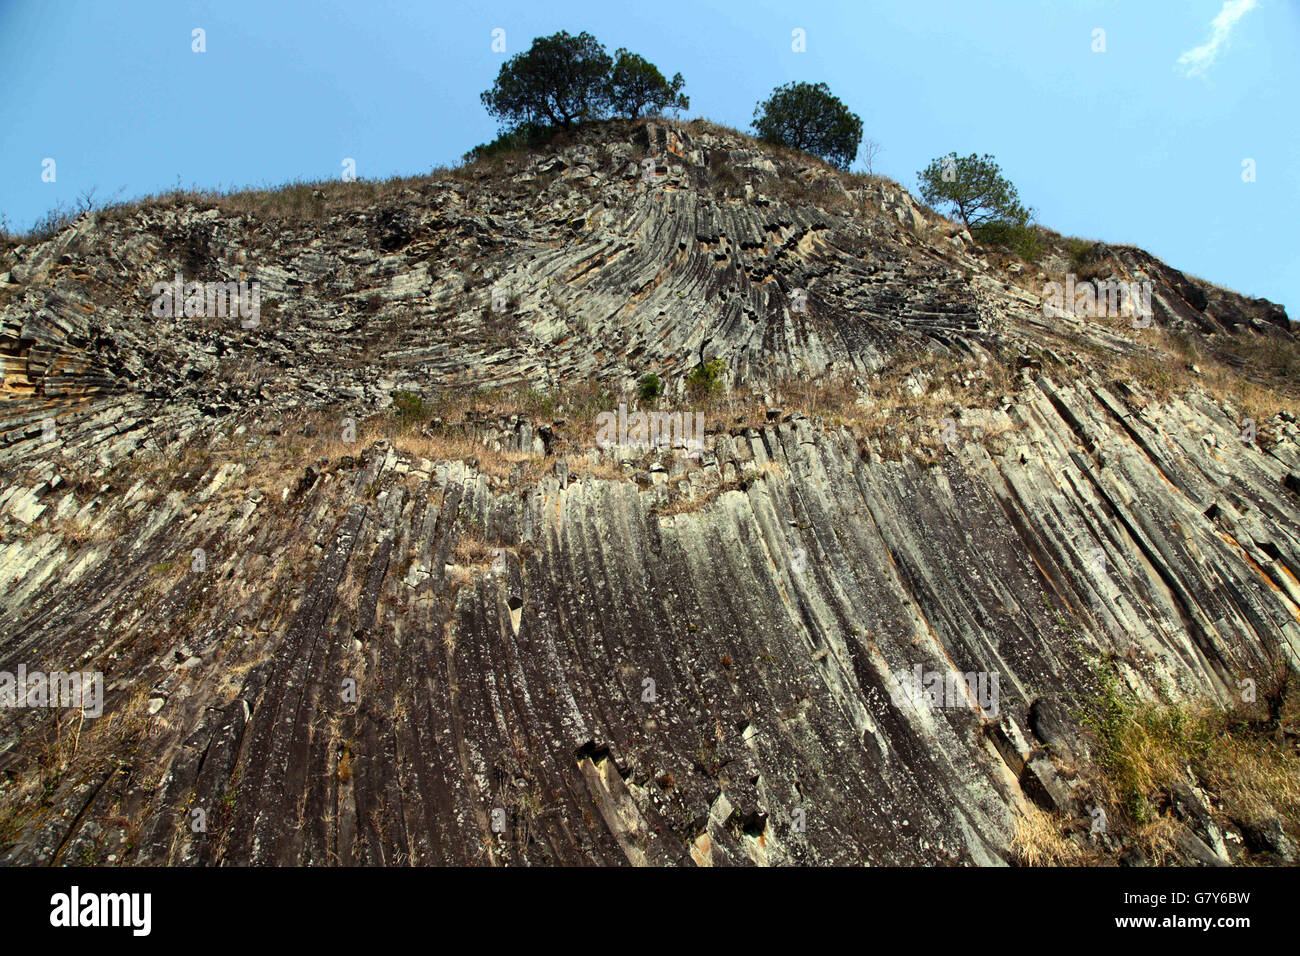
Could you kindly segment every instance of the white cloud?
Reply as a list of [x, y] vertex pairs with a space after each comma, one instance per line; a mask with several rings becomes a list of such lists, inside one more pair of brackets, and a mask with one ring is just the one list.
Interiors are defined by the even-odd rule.
[[1225, 46], [1233, 28], [1244, 15], [1257, 7], [1257, 0], [1225, 0], [1222, 8], [1211, 23], [1211, 35], [1208, 41], [1183, 53], [1178, 59], [1177, 67], [1188, 77], [1204, 74], [1217, 58], [1221, 48]]

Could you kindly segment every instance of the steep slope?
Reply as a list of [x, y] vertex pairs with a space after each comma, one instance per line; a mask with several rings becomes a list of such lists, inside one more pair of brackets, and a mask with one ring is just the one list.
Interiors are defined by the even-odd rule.
[[[1291, 397], [1252, 356], [1295, 354], [1286, 313], [1180, 274], [1136, 249], [1091, 249], [1098, 275], [1151, 283], [1152, 322], [1044, 314], [1042, 285], [1072, 269], [1064, 243], [1034, 267], [988, 251], [887, 181], [851, 178], [713, 126], [608, 124], [548, 149], [380, 189], [352, 183], [305, 191], [287, 213], [255, 197], [177, 198], [86, 216], [56, 238], [2, 261], [0, 467], [0, 671], [102, 671], [104, 716], [35, 708], [0, 711], [1, 837], [9, 863], [1004, 863], [1028, 802], [1086, 821], [1106, 795], [1068, 759], [1077, 715], [1108, 668], [1139, 698], [1233, 703], [1243, 684], [1300, 661], [1300, 463]], [[651, 371], [667, 385], [658, 407], [706, 414], [705, 449], [599, 447], [593, 415], [629, 402]], [[156, 318], [153, 285], [183, 279], [260, 282], [257, 325], [232, 317]], [[919, 706], [899, 680], [920, 672], [979, 675], [998, 695]], [[1249, 820], [1187, 823], [1187, 859], [1239, 859]], [[703, 398], [686, 385], [700, 359], [722, 360], [723, 394]], [[1099, 838], [1113, 856], [1129, 845], [1119, 831]]]

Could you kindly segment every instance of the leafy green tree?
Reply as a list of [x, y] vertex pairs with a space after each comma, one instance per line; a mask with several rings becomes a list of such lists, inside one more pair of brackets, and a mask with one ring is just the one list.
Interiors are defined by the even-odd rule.
[[508, 126], [541, 125], [568, 128], [577, 122], [603, 117], [608, 112], [610, 87], [609, 80], [613, 62], [601, 44], [590, 33], [583, 32], [576, 36], [561, 31], [548, 37], [535, 38], [529, 50], [518, 54], [503, 64], [491, 89], [481, 93], [481, 101], [489, 113]]
[[799, 82], [776, 88], [768, 100], [757, 105], [752, 126], [762, 141], [786, 146], [815, 155], [840, 168], [847, 168], [857, 154], [863, 131], [862, 120], [832, 94], [825, 83], [812, 84]]
[[617, 52], [610, 80], [610, 101], [615, 113], [637, 119], [643, 111], [661, 112], [667, 109], [689, 109], [689, 98], [681, 93], [684, 82], [681, 73], [675, 74], [671, 81], [667, 81], [657, 67], [639, 55], [620, 48]]
[[954, 153], [933, 160], [919, 175], [921, 196], [932, 206], [948, 206], [973, 233], [982, 227], [1026, 227], [1030, 219], [1030, 211], [1020, 203], [1016, 187], [1001, 175], [999, 166], [991, 155], [959, 157]]
[[984, 244], [1009, 248], [1027, 261], [1038, 261], [1044, 250], [1041, 233], [1032, 222], [1032, 211], [1021, 203], [1015, 186], [1002, 175], [999, 166], [991, 155], [959, 157], [952, 153], [934, 160], [918, 174], [921, 195], [931, 206], [945, 206], [961, 219], [976, 240]]

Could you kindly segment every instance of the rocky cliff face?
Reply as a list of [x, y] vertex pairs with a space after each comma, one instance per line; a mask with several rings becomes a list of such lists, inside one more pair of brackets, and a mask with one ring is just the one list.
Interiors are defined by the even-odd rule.
[[[1063, 244], [1034, 266], [993, 253], [886, 181], [847, 177], [713, 126], [651, 123], [600, 127], [567, 144], [381, 188], [358, 183], [289, 192], [295, 208], [255, 207], [256, 197], [177, 198], [86, 216], [52, 240], [5, 254], [0, 274], [0, 670], [102, 672], [103, 716], [39, 707], [0, 710], [1, 838], [8, 863], [1010, 863], [1017, 820], [1031, 803], [1084, 823], [1075, 841], [1116, 858], [1130, 846], [1122, 827], [1088, 832], [1106, 796], [1092, 774], [1078, 712], [1108, 671], [1139, 699], [1233, 704], [1245, 682], [1300, 662], [1300, 449], [1288, 394], [1252, 356], [1288, 354], [1295, 343], [1282, 309], [1186, 277], [1135, 248], [1089, 249], [1095, 276], [1150, 283], [1151, 319], [1044, 314], [1042, 288], [1074, 268]], [[651, 371], [665, 382], [657, 408], [705, 413], [703, 450], [598, 446], [591, 415], [628, 402]], [[1183, 859], [1213, 863], [1288, 855], [1290, 821], [1261, 849], [1247, 822], [1218, 816], [1190, 782], [1178, 820]], [[155, 316], [155, 283], [257, 281], [257, 318]], [[700, 359], [723, 361], [718, 395], [686, 388]]]

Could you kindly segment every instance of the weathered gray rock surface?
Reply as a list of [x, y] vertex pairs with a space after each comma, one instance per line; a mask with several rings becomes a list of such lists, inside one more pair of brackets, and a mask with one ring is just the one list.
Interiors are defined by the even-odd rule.
[[[1161, 396], [1123, 371], [1145, 346], [1117, 324], [1044, 317], [1038, 296], [951, 226], [884, 181], [856, 186], [713, 129], [649, 124], [497, 168], [417, 184], [371, 208], [294, 221], [177, 202], [84, 219], [55, 239], [0, 262], [13, 281], [0, 315], [0, 669], [102, 671], [105, 714], [84, 723], [45, 709], [0, 710], [4, 861], [15, 863], [976, 863], [1006, 863], [1015, 813], [1026, 800], [1084, 819], [1096, 797], [1069, 772], [1087, 753], [1072, 714], [1102, 660], [1139, 696], [1230, 702], [1244, 680], [1300, 653], [1300, 454], [1290, 416], [1255, 423], [1270, 440], [1243, 441], [1242, 411], [1200, 387]], [[465, 427], [520, 465], [501, 475], [472, 454], [427, 459], [386, 440], [335, 441], [340, 422], [387, 411], [393, 393], [521, 385], [554, 395], [581, 381], [628, 393], [649, 370], [665, 379], [668, 405], [690, 408], [684, 380], [702, 353], [726, 361], [726, 379], [784, 410], [710, 429], [702, 456], [601, 450], [562, 413], [485, 420]], [[825, 376], [865, 385], [920, 355], [941, 355], [967, 370], [934, 420], [896, 423], [923, 442], [902, 448], [786, 402], [792, 381]], [[1119, 275], [1154, 281], [1155, 329], [1283, 340], [1292, 334], [1277, 306], [1224, 293], [1127, 248], [1110, 258]], [[153, 318], [150, 287], [180, 272], [188, 279], [260, 281], [261, 320]], [[909, 705], [899, 679], [922, 672], [997, 675], [998, 700]], [[1189, 859], [1226, 854], [1189, 830]]]

